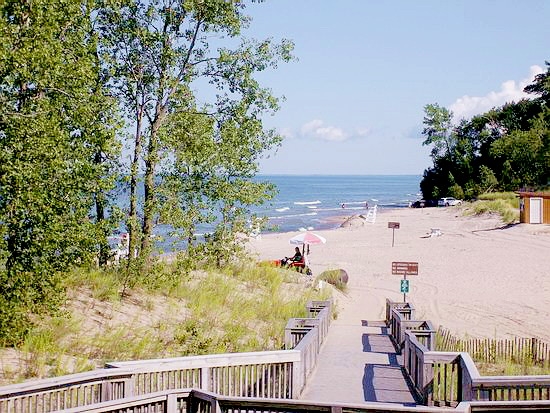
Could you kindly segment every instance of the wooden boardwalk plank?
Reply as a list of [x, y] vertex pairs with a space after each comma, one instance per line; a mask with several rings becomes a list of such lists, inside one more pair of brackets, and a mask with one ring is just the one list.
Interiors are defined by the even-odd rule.
[[310, 377], [300, 399], [314, 401], [352, 403], [376, 402], [395, 403], [412, 406], [416, 404], [401, 368], [400, 357], [396, 353], [383, 322], [372, 322], [360, 321], [355, 324], [339, 323], [337, 319], [331, 326], [326, 341], [322, 347], [318, 365]]

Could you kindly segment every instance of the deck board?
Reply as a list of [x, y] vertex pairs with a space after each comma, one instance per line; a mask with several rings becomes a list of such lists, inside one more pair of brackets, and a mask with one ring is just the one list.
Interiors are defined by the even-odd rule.
[[361, 320], [355, 323], [339, 323], [337, 319], [330, 327], [328, 336], [322, 348], [317, 366], [309, 378], [300, 399], [324, 402], [332, 402], [353, 403], [376, 402], [395, 403], [410, 406], [417, 405], [410, 390], [402, 370], [400, 360], [390, 339], [388, 330], [383, 322], [379, 321], [369, 322]]

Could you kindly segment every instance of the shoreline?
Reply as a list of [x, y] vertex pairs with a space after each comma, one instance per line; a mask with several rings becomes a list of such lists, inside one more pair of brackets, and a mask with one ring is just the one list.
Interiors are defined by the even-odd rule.
[[[384, 316], [385, 298], [401, 302], [404, 296], [399, 290], [401, 276], [391, 275], [391, 264], [394, 260], [419, 262], [419, 275], [410, 277], [411, 290], [407, 297], [417, 310], [417, 318], [429, 320], [459, 336], [506, 338], [513, 336], [536, 337], [550, 342], [550, 282], [547, 271], [547, 257], [550, 250], [550, 225], [520, 224], [506, 227], [496, 215], [462, 216], [463, 208], [448, 207], [418, 209], [410, 208], [380, 209], [375, 223], [362, 222], [342, 228], [313, 230], [326, 238], [328, 243], [310, 246], [309, 262], [315, 276], [328, 269], [344, 268], [350, 277], [348, 295], [338, 297], [339, 319], [352, 321], [359, 316], [363, 320], [381, 320]], [[260, 260], [279, 259], [291, 253], [292, 247], [287, 240], [300, 231], [280, 233], [262, 233], [260, 238], [249, 240], [248, 247]], [[395, 230], [395, 244], [392, 248], [392, 230], [386, 225], [389, 221], [400, 222], [400, 229]], [[432, 228], [440, 230], [441, 236], [430, 236]]]
[[[363, 209], [355, 209], [353, 210], [349, 209], [347, 214], [337, 214], [324, 217], [320, 226], [316, 227], [311, 226], [299, 228], [293, 230], [275, 231], [262, 231], [261, 235], [284, 234], [309, 231], [317, 232], [318, 231], [330, 231], [339, 229], [342, 224], [348, 220], [361, 215], [365, 215], [369, 210], [365, 208]], [[377, 212], [377, 216], [387, 214], [394, 210], [411, 209], [409, 206], [396, 206], [394, 207], [378, 207]], [[332, 223], [332, 226], [327, 225]], [[311, 228], [313, 229], [306, 229]]]

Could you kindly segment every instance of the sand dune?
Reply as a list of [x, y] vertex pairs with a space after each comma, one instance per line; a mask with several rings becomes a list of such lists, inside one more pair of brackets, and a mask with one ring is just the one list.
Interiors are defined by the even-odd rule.
[[[399, 292], [401, 276], [391, 274], [391, 261], [414, 261], [419, 263], [419, 275], [409, 277], [412, 287], [407, 299], [417, 308], [417, 319], [429, 319], [437, 326], [442, 326], [461, 336], [500, 338], [513, 336], [536, 337], [550, 341], [550, 226], [521, 224], [506, 227], [497, 216], [465, 217], [459, 208], [439, 208], [380, 210], [375, 224], [354, 221], [347, 227], [329, 231], [319, 231], [327, 240], [327, 244], [312, 246], [309, 258], [314, 275], [331, 268], [344, 268], [350, 276], [348, 296], [339, 298], [339, 316], [344, 323], [347, 318], [353, 323], [357, 319], [374, 320], [383, 318], [385, 299], [402, 300], [404, 296]], [[287, 240], [298, 233], [262, 235], [261, 239], [251, 240], [250, 247], [262, 259], [275, 259], [292, 254], [293, 247]], [[400, 229], [395, 230], [395, 246], [392, 248], [392, 230], [388, 228], [388, 221], [400, 221]], [[441, 236], [428, 236], [432, 228], [441, 229]]]

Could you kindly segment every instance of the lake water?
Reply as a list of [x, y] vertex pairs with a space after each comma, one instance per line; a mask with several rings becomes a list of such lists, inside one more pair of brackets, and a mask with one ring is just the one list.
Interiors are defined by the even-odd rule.
[[262, 181], [270, 181], [277, 185], [279, 193], [274, 200], [259, 208], [255, 208], [254, 212], [269, 218], [269, 226], [274, 230], [280, 232], [296, 231], [301, 228], [312, 229], [330, 229], [335, 227], [334, 217], [366, 213], [366, 205], [371, 206], [378, 205], [379, 210], [406, 207], [420, 197], [419, 186], [422, 176], [416, 175], [320, 176], [276, 175], [261, 175], [256, 178]]
[[[336, 218], [356, 214], [367, 214], [366, 206], [377, 205], [379, 210], [408, 207], [410, 203], [420, 198], [419, 185], [422, 177], [418, 175], [408, 175], [326, 176], [314, 175], [310, 176], [294, 175], [258, 175], [255, 180], [272, 182], [278, 187], [278, 193], [274, 199], [261, 206], [251, 208], [253, 213], [268, 218], [268, 232], [288, 232], [306, 229], [310, 230], [333, 229], [342, 222]], [[155, 243], [157, 250], [167, 252], [186, 248], [186, 244], [182, 241], [175, 242], [170, 236], [171, 227], [165, 224], [155, 226], [154, 233], [157, 237]], [[213, 229], [208, 226], [202, 225], [197, 228], [199, 239]], [[117, 199], [121, 207], [127, 207], [128, 197], [124, 192]], [[123, 233], [125, 229], [123, 224], [118, 232]], [[141, 185], [140, 191], [144, 191]]]

